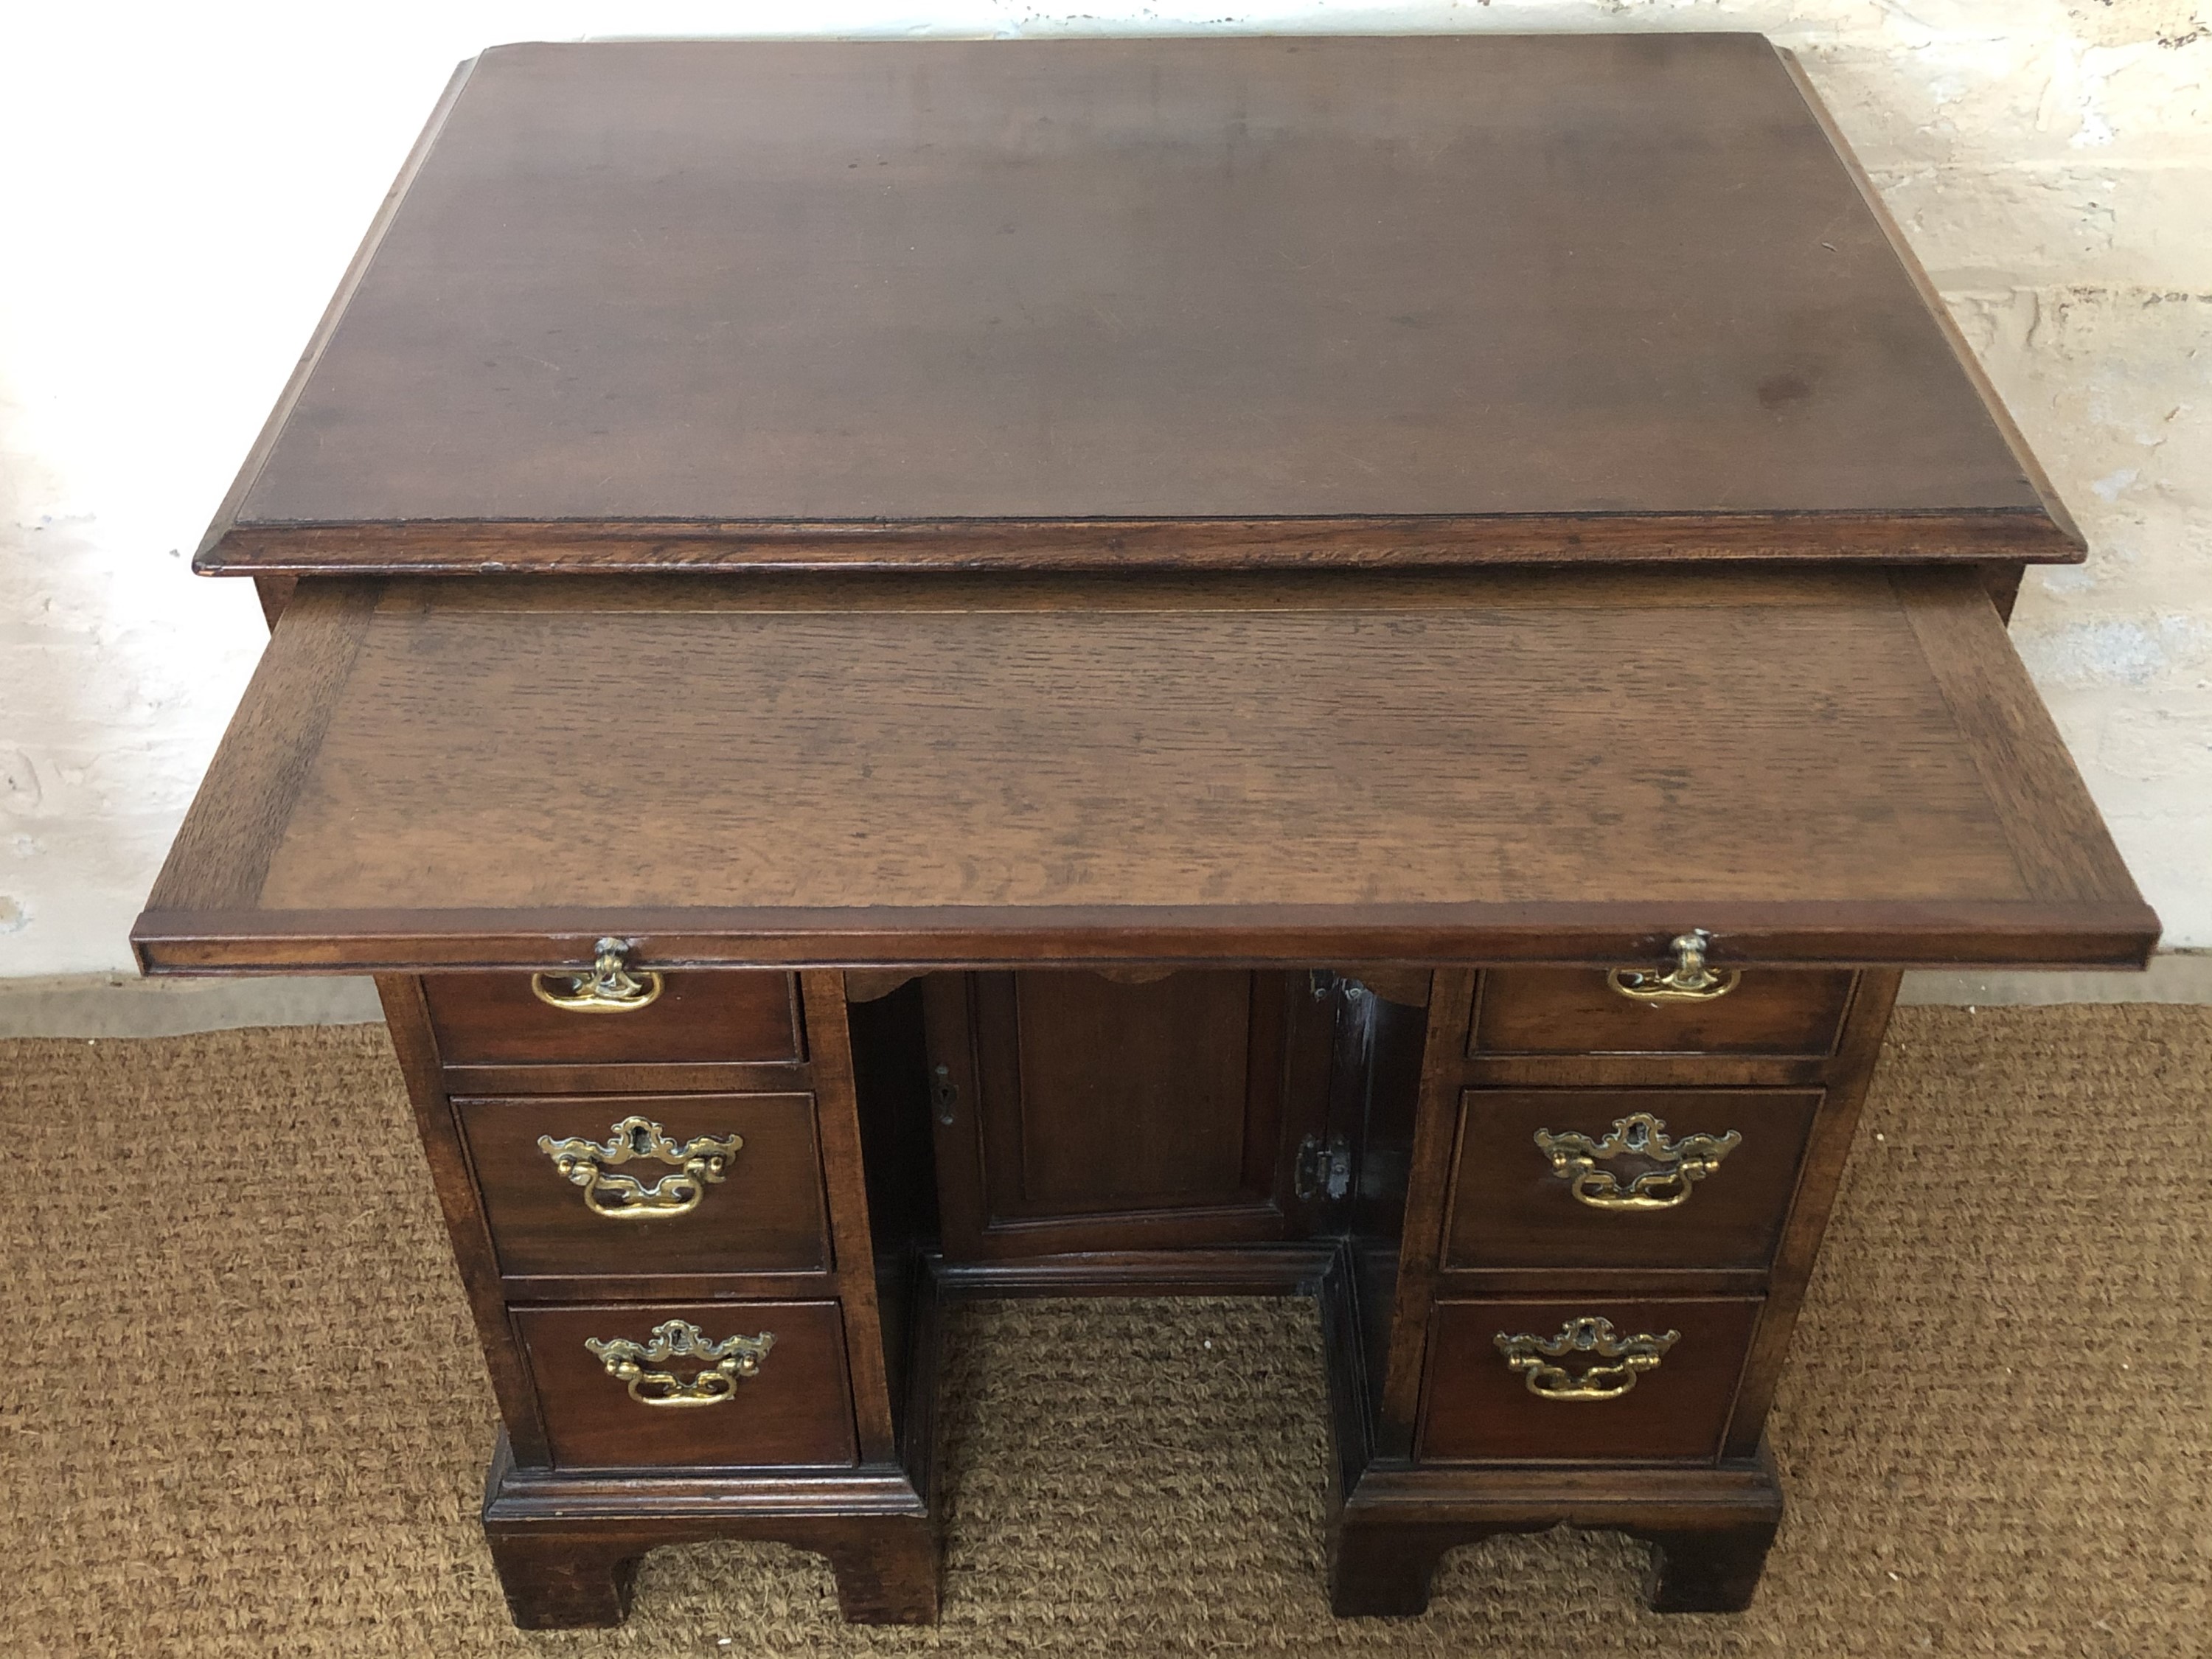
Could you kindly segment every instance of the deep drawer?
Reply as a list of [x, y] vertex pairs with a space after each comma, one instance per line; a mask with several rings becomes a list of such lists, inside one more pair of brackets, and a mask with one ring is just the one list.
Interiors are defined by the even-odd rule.
[[[560, 1468], [851, 1465], [857, 1455], [842, 1320], [836, 1303], [729, 1303], [704, 1304], [642, 1304], [520, 1309], [512, 1314], [528, 1357], [554, 1465]], [[716, 1368], [750, 1366], [742, 1351], [717, 1358], [696, 1352], [700, 1344], [765, 1335], [772, 1340], [750, 1374], [719, 1375]], [[627, 1362], [637, 1369], [634, 1381], [610, 1370]], [[594, 1351], [592, 1342], [634, 1344], [632, 1348]]]
[[1606, 969], [1527, 968], [1486, 971], [1480, 986], [1469, 1035], [1470, 1054], [1709, 1054], [1819, 1058], [1832, 1053], [1849, 1005], [1856, 975], [1852, 972], [1747, 969], [1728, 994], [1704, 1002], [1650, 1002], [1636, 1000], [1613, 989]]
[[1771, 1259], [1821, 1097], [1819, 1091], [1711, 1090], [1477, 1090], [1463, 1092], [1443, 1252], [1446, 1267], [1762, 1267]]
[[811, 1095], [779, 1094], [473, 1099], [455, 1102], [503, 1273], [508, 1274], [650, 1274], [823, 1270], [830, 1264]]
[[[1501, 1461], [1705, 1462], [1717, 1457], [1761, 1304], [1758, 1298], [1613, 1301], [1580, 1298], [1571, 1301], [1495, 1300], [1441, 1302], [1433, 1310], [1418, 1457], [1429, 1462]], [[1521, 1370], [1500, 1350], [1499, 1336], [1545, 1341], [1566, 1351], [1554, 1355], [1529, 1352]], [[1583, 1321], [1606, 1321], [1610, 1328], [1580, 1327], [1581, 1334], [1601, 1339], [1596, 1346], [1576, 1346], [1571, 1340]]]
[[532, 989], [533, 975], [525, 973], [428, 975], [422, 983], [441, 1058], [447, 1064], [577, 1065], [618, 1063], [791, 1062], [805, 1058], [793, 983], [787, 973], [732, 971], [666, 973], [659, 995], [644, 1006], [612, 1012], [577, 1012], [549, 1006]]

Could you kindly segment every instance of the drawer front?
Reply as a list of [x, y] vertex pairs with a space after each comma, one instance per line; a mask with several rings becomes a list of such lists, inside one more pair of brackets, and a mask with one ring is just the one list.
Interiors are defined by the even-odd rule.
[[693, 1063], [720, 1061], [793, 1062], [804, 1058], [793, 977], [776, 972], [673, 972], [663, 975], [661, 994], [643, 1006], [609, 1012], [581, 1012], [553, 1007], [536, 994], [530, 973], [428, 975], [422, 983], [441, 1058], [447, 1064], [527, 1064]]
[[1817, 1090], [1475, 1090], [1463, 1092], [1443, 1257], [1446, 1267], [1759, 1267], [1771, 1261], [1822, 1096]]
[[[568, 1469], [667, 1467], [850, 1466], [858, 1459], [842, 1321], [836, 1303], [727, 1303], [697, 1304], [631, 1304], [519, 1309], [512, 1314], [527, 1356], [555, 1467]], [[766, 1335], [772, 1340], [751, 1362], [741, 1348], [717, 1358], [697, 1352], [701, 1342], [720, 1345]], [[625, 1362], [635, 1367], [634, 1381], [610, 1371]], [[595, 1351], [590, 1343], [631, 1345]]]
[[1727, 994], [1707, 1001], [1676, 1002], [1636, 1000], [1615, 989], [1606, 969], [1529, 968], [1486, 971], [1482, 976], [1469, 1035], [1470, 1054], [1717, 1054], [1822, 1058], [1832, 1052], [1847, 1011], [1856, 975], [1852, 972], [1749, 969]]
[[812, 1097], [805, 1094], [470, 1099], [455, 1102], [503, 1273], [511, 1274], [650, 1274], [825, 1270], [830, 1264]]
[[[1433, 1313], [1418, 1456], [1428, 1462], [1490, 1461], [1705, 1462], [1717, 1460], [1761, 1304], [1757, 1297], [1615, 1301], [1579, 1298], [1571, 1301], [1479, 1300], [1440, 1302]], [[1515, 1340], [1525, 1363], [1518, 1370], [1499, 1346], [1500, 1335]], [[1536, 1342], [1565, 1350], [1552, 1355], [1534, 1348]], [[1577, 1324], [1585, 1321], [1605, 1321], [1609, 1329]]]

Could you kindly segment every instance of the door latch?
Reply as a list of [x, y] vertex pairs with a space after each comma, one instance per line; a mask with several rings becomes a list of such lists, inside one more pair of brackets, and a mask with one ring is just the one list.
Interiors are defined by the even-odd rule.
[[1294, 1166], [1294, 1192], [1300, 1200], [1310, 1201], [1323, 1197], [1332, 1201], [1343, 1200], [1350, 1191], [1352, 1181], [1352, 1161], [1347, 1138], [1340, 1133], [1324, 1139], [1314, 1135], [1306, 1136], [1298, 1146]]

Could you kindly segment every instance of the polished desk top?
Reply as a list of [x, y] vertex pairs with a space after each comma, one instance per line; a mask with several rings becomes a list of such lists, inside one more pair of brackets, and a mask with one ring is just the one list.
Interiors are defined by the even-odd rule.
[[1790, 60], [1756, 35], [1577, 36], [809, 44], [680, 42], [503, 46], [464, 66], [201, 551], [200, 568], [262, 571], [848, 563], [1036, 567], [1760, 557], [2077, 559], [2081, 545]]
[[324, 580], [305, 585], [287, 611], [134, 935], [148, 964], [168, 969], [530, 965], [600, 933], [623, 934], [657, 963], [1639, 958], [1694, 923], [1743, 961], [2139, 963], [2156, 932], [1975, 576], [1964, 570], [1713, 568], [1133, 576]]

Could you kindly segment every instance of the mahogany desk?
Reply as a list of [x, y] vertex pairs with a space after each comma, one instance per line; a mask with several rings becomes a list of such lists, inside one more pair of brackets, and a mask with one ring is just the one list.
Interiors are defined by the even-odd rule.
[[2157, 933], [2002, 630], [2021, 568], [2082, 547], [1787, 58], [1749, 35], [860, 46], [686, 44], [503, 47], [457, 76], [198, 556], [201, 569], [257, 578], [275, 634], [133, 936], [149, 972], [375, 972], [504, 1419], [483, 1520], [519, 1622], [613, 1622], [644, 1551], [710, 1535], [779, 1538], [830, 1557], [850, 1617], [923, 1621], [937, 1608], [930, 1434], [942, 1298], [958, 1292], [1303, 1292], [1321, 1298], [1334, 1428], [1334, 1598], [1346, 1614], [1418, 1611], [1443, 1550], [1500, 1530], [1610, 1526], [1653, 1542], [1659, 1607], [1732, 1609], [1749, 1598], [1782, 1506], [1761, 1432], [1901, 969], [1911, 965], [2140, 966]]

